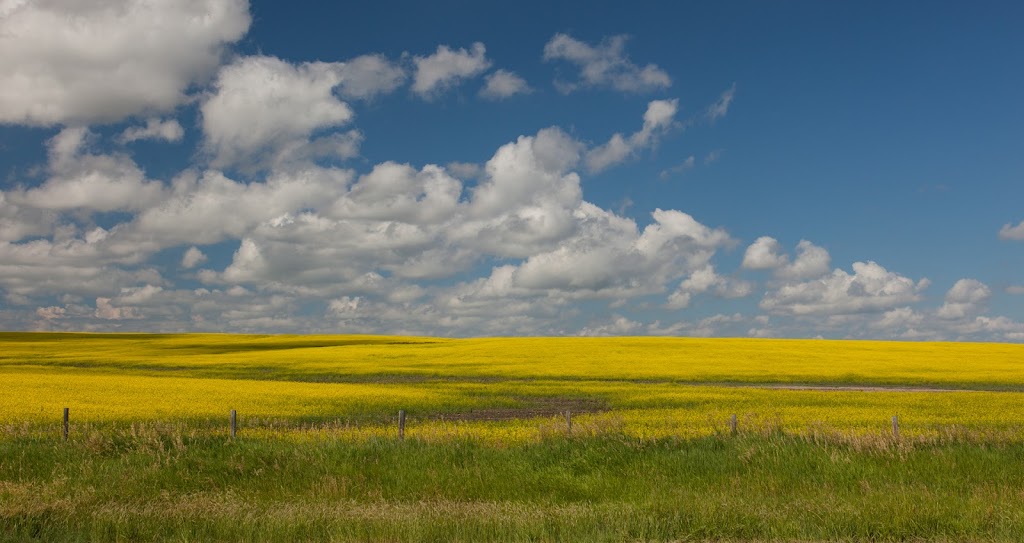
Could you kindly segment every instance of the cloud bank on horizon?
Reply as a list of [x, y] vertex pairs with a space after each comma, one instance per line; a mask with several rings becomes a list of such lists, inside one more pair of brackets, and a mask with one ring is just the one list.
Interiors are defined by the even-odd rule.
[[[792, 246], [769, 229], [744, 240], [727, 224], [704, 224], [684, 200], [669, 196], [641, 210], [621, 187], [638, 182], [665, 189], [733, 157], [712, 140], [748, 94], [742, 79], [726, 77], [712, 83], [719, 90], [696, 100], [681, 84], [688, 77], [630, 50], [645, 36], [611, 35], [589, 40], [557, 30], [514, 67], [485, 41], [434, 44], [421, 50], [363, 52], [348, 56], [330, 51], [303, 59], [244, 49], [242, 42], [251, 31], [255, 7], [242, 0], [163, 2], [123, 1], [66, 4], [28, 1], [0, 2], [0, 122], [11, 134], [32, 139], [41, 158], [25, 162], [0, 141], [0, 154], [9, 165], [0, 193], [0, 329], [378, 333], [442, 335], [664, 335], [1024, 341], [1022, 316], [993, 313], [994, 300], [1022, 300], [1024, 275], [1014, 284], [990, 285], [974, 274], [943, 284], [866, 258], [837, 262], [811, 224]], [[416, 111], [478, 107], [481, 112], [522, 104], [591, 104], [589, 116], [599, 117], [610, 108], [634, 120], [601, 131], [540, 119], [529, 131], [509, 133], [486, 154], [451, 159], [488, 119], [451, 126], [453, 150], [417, 163], [381, 143], [410, 129], [401, 116]], [[1020, 213], [989, 234], [1009, 251], [1021, 252], [1024, 228]], [[672, 141], [708, 139], [710, 143], [681, 153], [666, 148]], [[394, 155], [370, 161], [364, 150], [372, 144]]]

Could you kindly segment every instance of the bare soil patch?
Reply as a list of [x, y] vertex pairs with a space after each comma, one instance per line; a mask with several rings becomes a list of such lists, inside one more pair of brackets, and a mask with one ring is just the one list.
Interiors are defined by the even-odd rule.
[[544, 397], [531, 397], [529, 398], [520, 398], [524, 403], [522, 407], [504, 408], [484, 408], [440, 415], [435, 418], [453, 421], [502, 421], [563, 415], [568, 411], [574, 414], [603, 412], [610, 409], [604, 400], [593, 398]]

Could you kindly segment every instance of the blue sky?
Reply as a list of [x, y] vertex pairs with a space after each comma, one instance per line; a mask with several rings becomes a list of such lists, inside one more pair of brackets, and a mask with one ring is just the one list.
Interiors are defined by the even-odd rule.
[[0, 327], [7, 329], [385, 333], [445, 335], [683, 335], [1024, 341], [1024, 71], [1023, 9], [1018, 3], [742, 2], [518, 3], [514, 9], [475, 2], [303, 3], [225, 1], [76, 3], [0, 0]]

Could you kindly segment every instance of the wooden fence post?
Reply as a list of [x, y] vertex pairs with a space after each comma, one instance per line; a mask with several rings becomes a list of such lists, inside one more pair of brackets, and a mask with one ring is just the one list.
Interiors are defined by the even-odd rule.
[[62, 427], [63, 431], [63, 441], [67, 441], [69, 436], [69, 407], [65, 407], [63, 410], [63, 423]]
[[230, 412], [230, 432], [231, 438], [235, 438], [237, 431], [237, 412], [233, 408]]
[[730, 432], [733, 436], [737, 434], [737, 416], [736, 414], [732, 414], [730, 418]]
[[898, 415], [894, 415], [892, 418], [892, 429], [894, 438], [899, 438], [899, 428]]
[[398, 434], [399, 440], [404, 440], [406, 414], [405, 410], [400, 410], [398, 420]]
[[566, 410], [565, 415], [567, 426], [567, 431], [571, 433], [572, 429], [572, 421], [571, 412], [570, 410]]

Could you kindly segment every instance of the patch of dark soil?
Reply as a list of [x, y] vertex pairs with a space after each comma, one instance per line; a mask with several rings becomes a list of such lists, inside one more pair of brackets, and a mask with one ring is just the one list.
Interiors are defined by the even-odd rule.
[[523, 403], [521, 407], [503, 408], [483, 408], [441, 415], [431, 418], [455, 421], [503, 421], [541, 417], [548, 417], [564, 415], [567, 410], [574, 414], [603, 412], [609, 410], [606, 400], [595, 398], [549, 397], [525, 397], [516, 399]]

